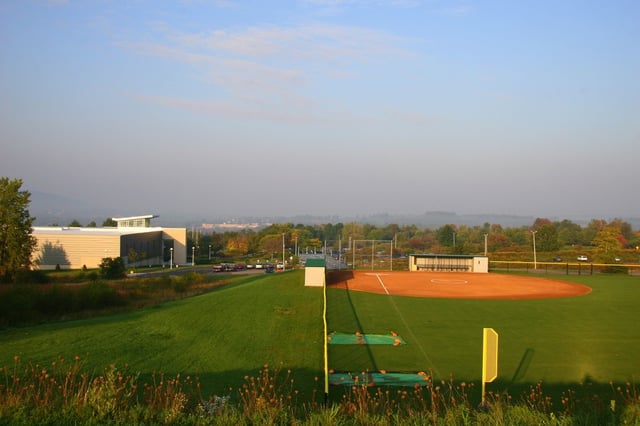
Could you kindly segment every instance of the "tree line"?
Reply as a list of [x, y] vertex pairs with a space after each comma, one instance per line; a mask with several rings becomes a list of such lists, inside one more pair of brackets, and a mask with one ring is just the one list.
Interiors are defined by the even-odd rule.
[[504, 252], [531, 252], [535, 240], [536, 250], [543, 253], [588, 251], [595, 262], [610, 263], [621, 260], [636, 261], [640, 242], [640, 232], [634, 230], [628, 222], [620, 219], [607, 220], [593, 219], [585, 227], [569, 220], [555, 221], [538, 217], [530, 226], [510, 227], [487, 223], [476, 226], [449, 224], [433, 229], [411, 225], [390, 224], [382, 226], [354, 222], [334, 224], [330, 223], [313, 225], [288, 223], [271, 225], [259, 230], [226, 231], [222, 232], [191, 230], [188, 235], [188, 245], [197, 247], [200, 258], [210, 252], [215, 256], [239, 257], [260, 254], [281, 254], [283, 249], [290, 253], [322, 252], [325, 245], [347, 248], [352, 240], [366, 240], [387, 241], [393, 245], [393, 253], [398, 256], [419, 253], [480, 254], [492, 254]]
[[[611, 220], [593, 219], [584, 227], [569, 220], [553, 221], [545, 218], [537, 218], [530, 226], [510, 227], [487, 223], [474, 226], [449, 224], [433, 229], [411, 225], [390, 224], [383, 226], [354, 222], [331, 224], [273, 224], [262, 229], [218, 232], [192, 229], [188, 234], [187, 243], [189, 247], [197, 247], [198, 258], [225, 257], [274, 256], [285, 251], [291, 255], [322, 251], [328, 244], [332, 247], [349, 247], [351, 241], [360, 240], [386, 241], [393, 245], [395, 255], [400, 256], [413, 253], [492, 254], [504, 252], [527, 252], [533, 244], [540, 253], [566, 251], [589, 250], [592, 260], [604, 263], [623, 261], [637, 262], [640, 248], [640, 233], [627, 222], [618, 218]], [[36, 240], [32, 233], [32, 225], [35, 219], [29, 213], [30, 193], [22, 188], [22, 180], [0, 177], [0, 280], [10, 280], [17, 271], [31, 268], [31, 254], [36, 249]], [[101, 226], [115, 226], [113, 218], [107, 218]], [[79, 222], [73, 221], [68, 226], [81, 226]], [[88, 226], [94, 227], [97, 223], [91, 222]]]

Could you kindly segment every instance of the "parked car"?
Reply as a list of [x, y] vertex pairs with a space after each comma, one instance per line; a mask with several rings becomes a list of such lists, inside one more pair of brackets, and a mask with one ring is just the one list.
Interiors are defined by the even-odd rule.
[[274, 273], [275, 271], [274, 267], [271, 265], [266, 265], [265, 269], [264, 267], [265, 273]]
[[562, 258], [560, 256], [556, 256], [553, 258], [553, 262], [562, 262]]
[[214, 273], [215, 272], [223, 272], [225, 269], [223, 265], [213, 265], [212, 269]]
[[588, 257], [585, 255], [579, 255], [577, 258], [578, 262], [579, 261], [585, 262], [588, 261]]

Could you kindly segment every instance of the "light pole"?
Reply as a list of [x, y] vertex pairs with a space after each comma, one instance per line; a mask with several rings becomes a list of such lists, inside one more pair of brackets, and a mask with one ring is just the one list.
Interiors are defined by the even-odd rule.
[[212, 247], [209, 243], [209, 251], [208, 258], [210, 262], [211, 260], [211, 247]]
[[173, 267], [173, 252], [174, 250], [172, 246], [170, 249], [170, 269], [174, 268]]
[[536, 247], [536, 241], [535, 236], [537, 232], [538, 231], [531, 231], [532, 235], [533, 246], [534, 264], [534, 270], [537, 269]]
[[195, 246], [192, 246], [192, 266], [196, 265], [195, 264]]
[[285, 269], [285, 233], [282, 233], [282, 271], [286, 270]]
[[485, 233], [484, 236], [484, 255], [487, 256], [487, 240], [488, 234]]

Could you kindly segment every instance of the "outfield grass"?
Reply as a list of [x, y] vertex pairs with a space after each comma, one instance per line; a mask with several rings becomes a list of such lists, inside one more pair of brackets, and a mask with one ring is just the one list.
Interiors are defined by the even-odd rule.
[[244, 376], [253, 374], [265, 365], [276, 367], [282, 364], [285, 369], [291, 369], [295, 382], [303, 392], [309, 390], [314, 382], [313, 378], [322, 374], [322, 289], [304, 288], [302, 273], [291, 273], [250, 276], [240, 283], [224, 287], [207, 294], [135, 312], [95, 318], [88, 320], [54, 323], [37, 326], [0, 331], [0, 366], [12, 366], [14, 356], [19, 356], [23, 361], [46, 366], [60, 357], [70, 360], [77, 355], [84, 359], [85, 367], [90, 371], [100, 372], [111, 364], [131, 372], [140, 372], [143, 380], [157, 371], [170, 375], [199, 376], [204, 394], [228, 395], [242, 384]]
[[623, 275], [600, 275], [584, 277], [553, 276], [588, 285], [594, 289], [590, 295], [568, 298], [536, 300], [448, 300], [379, 295], [332, 289], [328, 291], [329, 331], [375, 333], [397, 332], [408, 342], [402, 346], [351, 346], [329, 345], [330, 369], [359, 372], [383, 369], [389, 371], [430, 371], [435, 379], [449, 379], [452, 375], [457, 382], [468, 381], [480, 383], [482, 368], [482, 327], [491, 327], [499, 333], [499, 379], [488, 387], [498, 390], [520, 390], [541, 381], [553, 393], [558, 394], [570, 387], [577, 387], [587, 379], [601, 389], [609, 387], [609, 381], [620, 383], [633, 379], [640, 371], [637, 355], [640, 351], [640, 329], [637, 325], [638, 305], [640, 298], [640, 278]]

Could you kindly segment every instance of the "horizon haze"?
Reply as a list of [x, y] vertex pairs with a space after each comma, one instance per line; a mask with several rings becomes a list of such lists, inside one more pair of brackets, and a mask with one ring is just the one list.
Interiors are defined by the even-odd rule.
[[377, 214], [408, 216], [436, 211], [470, 215], [496, 215], [559, 218], [639, 218], [636, 169], [640, 151], [640, 2], [625, 0], [613, 2], [586, 1], [322, 0], [263, 1], [199, 0], [108, 2], [65, 0], [28, 0], [0, 3], [0, 141], [0, 176], [23, 179], [23, 190], [62, 197], [70, 214], [90, 209], [117, 217], [151, 213], [164, 217], [207, 218], [258, 217], [364, 217]]

